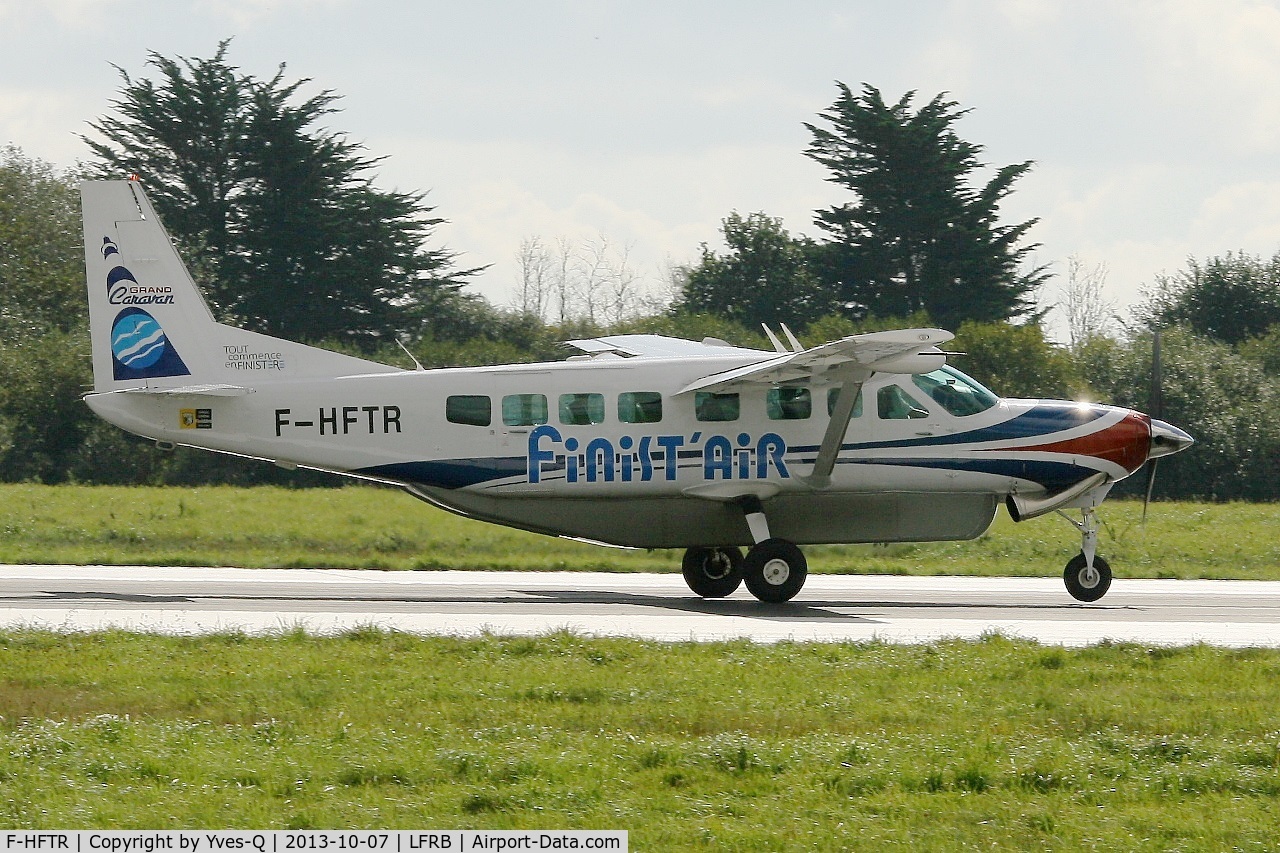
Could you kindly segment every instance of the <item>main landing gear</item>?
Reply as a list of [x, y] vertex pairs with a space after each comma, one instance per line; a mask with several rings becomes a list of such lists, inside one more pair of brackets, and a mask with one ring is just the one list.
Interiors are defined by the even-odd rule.
[[1075, 599], [1085, 602], [1093, 602], [1102, 598], [1109, 589], [1112, 579], [1111, 569], [1107, 561], [1096, 554], [1098, 531], [1098, 521], [1093, 507], [1087, 507], [1082, 510], [1082, 517], [1079, 522], [1059, 511], [1063, 517], [1082, 533], [1082, 551], [1068, 562], [1064, 571], [1064, 580], [1067, 590]]
[[799, 547], [785, 539], [771, 538], [760, 501], [752, 496], [739, 501], [756, 544], [751, 547], [744, 558], [738, 547], [696, 547], [687, 549], [682, 562], [682, 575], [693, 593], [706, 598], [720, 598], [732, 594], [744, 580], [749, 591], [761, 601], [775, 603], [789, 601], [801, 590], [807, 578], [807, 561]]

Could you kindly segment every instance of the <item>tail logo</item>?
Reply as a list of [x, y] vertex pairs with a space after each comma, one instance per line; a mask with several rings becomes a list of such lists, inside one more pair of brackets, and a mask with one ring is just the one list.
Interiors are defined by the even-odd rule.
[[126, 308], [116, 316], [111, 332], [111, 347], [114, 365], [114, 377], [118, 380], [184, 375], [189, 375], [190, 371], [168, 339], [160, 324], [147, 312], [138, 308]]
[[[110, 335], [110, 346], [113, 358], [113, 375], [116, 380], [124, 380], [189, 375], [190, 371], [168, 338], [159, 322], [147, 311], [137, 307], [126, 307], [117, 314], [112, 324]], [[106, 282], [110, 304], [130, 303], [143, 300], [117, 299], [123, 282], [131, 282], [136, 289], [141, 290], [130, 272], [122, 266], [115, 266], [107, 273]], [[103, 256], [118, 255], [116, 244], [108, 238], [104, 238]], [[172, 295], [167, 298], [145, 300], [153, 304], [173, 304]]]
[[[168, 286], [144, 286], [138, 283], [132, 272], [113, 259], [116, 264], [108, 271], [106, 279], [109, 305], [175, 304], [173, 288]], [[118, 246], [109, 238], [104, 238], [102, 253], [105, 260], [109, 260], [113, 254], [119, 259]]]

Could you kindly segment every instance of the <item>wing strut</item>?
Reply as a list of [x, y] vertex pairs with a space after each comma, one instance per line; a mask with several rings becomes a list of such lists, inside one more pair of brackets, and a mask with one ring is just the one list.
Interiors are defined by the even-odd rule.
[[859, 371], [855, 374], [848, 376], [840, 387], [829, 422], [816, 458], [813, 470], [806, 479], [810, 486], [817, 488], [826, 488], [830, 483], [831, 475], [842, 443], [853, 413], [854, 407], [863, 385], [871, 375], [871, 371]]

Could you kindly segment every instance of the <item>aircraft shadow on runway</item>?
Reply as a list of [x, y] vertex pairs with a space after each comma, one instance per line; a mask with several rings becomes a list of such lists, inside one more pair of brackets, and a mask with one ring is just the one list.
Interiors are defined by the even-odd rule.
[[[571, 607], [583, 605], [628, 606], [707, 615], [790, 622], [876, 623], [884, 621], [866, 610], [979, 612], [997, 610], [1014, 612], [1103, 611], [1143, 609], [1130, 606], [1088, 605], [1072, 602], [1054, 603], [1010, 602], [871, 600], [826, 600], [767, 603], [745, 598], [704, 599], [699, 597], [640, 594], [609, 590], [568, 590], [528, 589], [513, 591], [517, 594], [359, 597], [220, 594], [154, 594], [105, 591], [45, 591], [25, 597], [26, 603], [35, 604], [75, 601], [161, 606], [171, 604], [199, 607], [200, 602], [251, 602], [262, 606], [269, 603], [344, 605], [365, 608], [382, 604], [407, 605], [526, 605], [536, 601]], [[847, 610], [856, 609], [863, 613], [852, 613]]]

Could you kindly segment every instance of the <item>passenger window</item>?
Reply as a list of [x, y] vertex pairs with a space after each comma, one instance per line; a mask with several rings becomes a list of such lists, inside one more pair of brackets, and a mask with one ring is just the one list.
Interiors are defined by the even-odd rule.
[[877, 397], [878, 414], [881, 419], [911, 419], [928, 418], [929, 412], [897, 384], [882, 387], [879, 391]]
[[624, 392], [619, 394], [618, 401], [618, 419], [624, 423], [655, 423], [662, 420], [662, 399], [659, 392]]
[[736, 393], [695, 392], [695, 416], [698, 421], [713, 422], [733, 421], [738, 419], [740, 411], [740, 396]]
[[766, 408], [768, 418], [774, 420], [808, 419], [812, 413], [812, 402], [810, 389], [802, 387], [780, 387], [768, 389], [766, 397]]
[[958, 417], [962, 417], [982, 412], [998, 404], [998, 399], [989, 391], [965, 375], [947, 367], [943, 367], [930, 373], [912, 376], [912, 380], [915, 385], [927, 394], [949, 413]]
[[527, 426], [545, 424], [548, 420], [548, 409], [546, 395], [538, 394], [517, 394], [504, 396], [502, 400], [502, 414], [504, 426]]
[[586, 425], [603, 423], [605, 416], [605, 408], [604, 395], [597, 393], [579, 393], [577, 394], [563, 394], [559, 396], [559, 421], [565, 425]]
[[[834, 412], [840, 389], [837, 387], [829, 390], [827, 396], [827, 411], [829, 416]], [[863, 401], [861, 387], [856, 398], [851, 416], [853, 418], [858, 418], [862, 416]]]
[[453, 395], [446, 398], [446, 417], [449, 422], [466, 425], [489, 426], [492, 420], [491, 407], [491, 401], [488, 396], [478, 395]]

